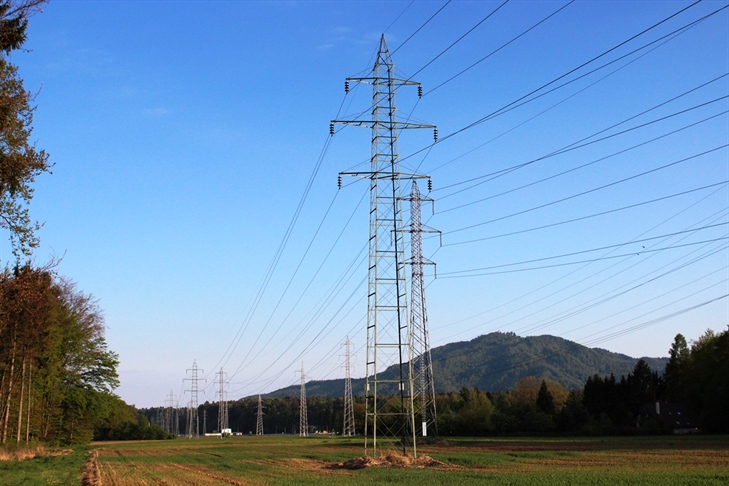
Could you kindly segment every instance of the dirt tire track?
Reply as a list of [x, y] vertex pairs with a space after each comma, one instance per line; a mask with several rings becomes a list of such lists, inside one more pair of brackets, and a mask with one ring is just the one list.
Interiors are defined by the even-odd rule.
[[98, 463], [98, 450], [92, 450], [85, 464], [81, 479], [82, 486], [101, 486], [100, 473]]
[[232, 485], [237, 486], [246, 486], [250, 483], [244, 483], [230, 478], [206, 471], [174, 463], [171, 463], [170, 466], [196, 474], [203, 475], [209, 478], [225, 482]]

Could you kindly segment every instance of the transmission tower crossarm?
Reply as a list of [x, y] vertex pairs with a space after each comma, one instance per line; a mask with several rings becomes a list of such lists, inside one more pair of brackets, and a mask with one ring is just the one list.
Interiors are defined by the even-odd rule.
[[[365, 179], [375, 179], [373, 178], [388, 180], [392, 178], [393, 174], [389, 172], [385, 172], [381, 171], [377, 172], [365, 171], [355, 171], [353, 172], [348, 171], [339, 173], [340, 176], [348, 176]], [[405, 173], [400, 172], [394, 175], [402, 179], [426, 179], [430, 176], [425, 175]]]
[[[367, 84], [373, 84], [381, 82], [382, 78], [378, 77], [367, 76], [365, 77], [349, 77], [345, 78], [345, 82], [353, 82]], [[420, 82], [409, 79], [401, 79], [393, 77], [387, 80], [392, 82], [394, 86], [419, 86], [422, 84]]]
[[376, 125], [385, 124], [395, 129], [401, 130], [406, 129], [424, 129], [422, 128], [437, 129], [436, 125], [413, 123], [404, 121], [400, 121], [392, 120], [394, 121], [368, 120], [336, 120], [331, 120], [331, 124], [337, 124], [372, 128]]

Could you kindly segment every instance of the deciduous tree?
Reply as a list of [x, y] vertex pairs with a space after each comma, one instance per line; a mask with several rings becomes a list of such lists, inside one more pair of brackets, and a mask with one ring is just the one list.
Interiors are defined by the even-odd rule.
[[39, 228], [39, 224], [32, 221], [27, 207], [33, 196], [33, 183], [38, 175], [49, 170], [48, 156], [43, 150], [39, 150], [31, 140], [33, 114], [36, 109], [33, 105], [34, 95], [25, 89], [16, 66], [9, 61], [9, 54], [13, 51], [19, 49], [25, 41], [28, 17], [43, 5], [45, 0], [26, 0], [22, 1], [2, 0], [0, 4], [0, 225], [9, 229], [13, 253], [18, 260], [23, 256], [29, 256], [33, 248], [39, 244], [35, 231]]

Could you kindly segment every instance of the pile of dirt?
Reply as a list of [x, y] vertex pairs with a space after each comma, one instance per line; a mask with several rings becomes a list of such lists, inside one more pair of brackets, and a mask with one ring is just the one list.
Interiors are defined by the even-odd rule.
[[345, 469], [360, 469], [368, 467], [388, 467], [415, 468], [438, 467], [445, 464], [426, 455], [421, 455], [417, 457], [413, 457], [408, 455], [403, 455], [393, 452], [389, 452], [379, 457], [363, 456], [351, 459], [339, 464], [338, 467]]

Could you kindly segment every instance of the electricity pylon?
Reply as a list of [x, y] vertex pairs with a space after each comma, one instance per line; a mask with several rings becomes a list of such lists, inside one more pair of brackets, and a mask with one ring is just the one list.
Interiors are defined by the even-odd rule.
[[174, 425], [175, 413], [175, 397], [172, 390], [166, 399], [166, 405], [164, 415], [164, 423], [163, 427], [164, 431], [169, 434], [173, 434], [175, 429]]
[[263, 408], [262, 403], [261, 396], [259, 393], [258, 398], [257, 423], [256, 424], [256, 435], [260, 436], [264, 435], [263, 426]]
[[198, 409], [199, 405], [198, 398], [199, 390], [198, 383], [200, 379], [198, 376], [198, 368], [195, 360], [192, 367], [186, 371], [191, 372], [191, 378], [186, 378], [182, 381], [191, 381], [191, 388], [185, 391], [190, 392], [190, 400], [188, 404], [187, 429], [187, 438], [199, 437], [199, 418]]
[[421, 201], [434, 201], [420, 194], [417, 182], [413, 179], [410, 200], [411, 223], [409, 232], [411, 233], [411, 271], [412, 275], [410, 316], [411, 320], [411, 332], [413, 352], [413, 366], [415, 394], [414, 401], [415, 415], [420, 418], [420, 435], [427, 436], [429, 427], [437, 434], [437, 422], [433, 371], [431, 355], [425, 294], [423, 265], [435, 265], [432, 261], [424, 258], [422, 252], [422, 233], [441, 233], [421, 224]]
[[308, 436], [308, 425], [307, 408], [307, 404], [305, 382], [304, 364], [302, 360], [301, 377], [300, 406], [300, 419], [299, 436]]
[[351, 372], [350, 359], [351, 355], [350, 350], [350, 341], [348, 335], [345, 342], [346, 356], [346, 362], [345, 367], [346, 373], [345, 380], [344, 403], [343, 429], [342, 436], [351, 436], [355, 435], [355, 425], [353, 407], [353, 397], [351, 379]]
[[[436, 126], [399, 121], [396, 117], [395, 91], [404, 86], [418, 86], [418, 94], [422, 96], [422, 87], [415, 81], [395, 78], [394, 65], [383, 35], [381, 39], [376, 60], [370, 75], [365, 77], [347, 78], [345, 82], [345, 92], [349, 91], [349, 82], [371, 84], [373, 89], [371, 120], [332, 120], [329, 134], [334, 135], [334, 124], [366, 127], [371, 129], [371, 155], [370, 172], [344, 172], [339, 175], [353, 176], [368, 179], [370, 183], [370, 209], [368, 297], [365, 395], [365, 454], [367, 454], [371, 436], [372, 450], [376, 455], [378, 434], [391, 442], [399, 439], [404, 453], [408, 444], [412, 444], [413, 455], [416, 455], [411, 338], [407, 307], [404, 230], [402, 213], [401, 180], [426, 177], [401, 172], [398, 148], [398, 134], [402, 129], [432, 128], [437, 138]], [[394, 375], [382, 373], [390, 366], [395, 366], [397, 371]]]
[[218, 401], [219, 405], [218, 416], [218, 432], [222, 435], [224, 429], [229, 429], [228, 418], [228, 405], [226, 399], [224, 373], [222, 367], [217, 374], [219, 377], [219, 382]]
[[172, 434], [176, 437], [180, 436], [179, 435], [179, 402], [178, 400], [175, 404], [174, 413]]

